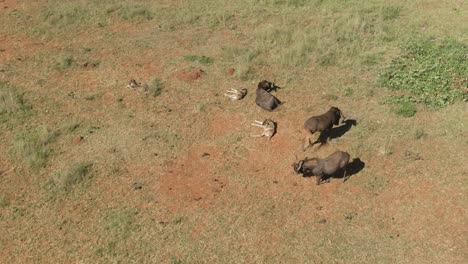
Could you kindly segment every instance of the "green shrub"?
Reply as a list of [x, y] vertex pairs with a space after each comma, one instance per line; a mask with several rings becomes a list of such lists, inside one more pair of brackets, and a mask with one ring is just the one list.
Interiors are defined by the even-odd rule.
[[121, 19], [126, 21], [137, 22], [137, 23], [152, 20], [154, 17], [154, 13], [147, 8], [147, 7], [139, 5], [134, 5], [136, 6], [127, 6], [120, 9], [120, 15]]
[[202, 64], [209, 64], [213, 63], [214, 59], [203, 55], [202, 56], [196, 55], [185, 55], [184, 58], [185, 60], [194, 62], [198, 62]]
[[402, 7], [394, 6], [386, 6], [381, 9], [381, 15], [383, 20], [391, 20], [396, 19], [400, 16], [401, 8]]
[[83, 182], [87, 179], [90, 174], [93, 164], [88, 162], [84, 163], [78, 163], [73, 165], [67, 172], [63, 173], [58, 173], [54, 175], [54, 181], [55, 185], [63, 189], [67, 190], [71, 189], [74, 185], [79, 184]]
[[413, 41], [407, 44], [402, 47], [402, 55], [394, 59], [379, 77], [378, 82], [383, 86], [393, 90], [402, 90], [409, 91], [414, 100], [434, 109], [441, 108], [460, 100], [468, 100], [468, 94], [464, 90], [467, 84], [465, 80], [468, 75], [468, 61], [466, 57], [468, 53], [468, 46], [450, 39], [439, 42], [430, 39]]
[[36, 169], [44, 166], [51, 151], [49, 144], [54, 141], [58, 135], [56, 132], [48, 130], [48, 129], [44, 127], [35, 131], [21, 134], [17, 137], [13, 144], [11, 152], [17, 161], [23, 162], [31, 169]]
[[19, 93], [17, 88], [5, 82], [0, 81], [0, 116], [5, 114], [11, 114], [19, 112], [24, 112], [30, 109], [26, 106], [23, 99], [23, 95]]
[[148, 87], [148, 93], [154, 97], [161, 95], [164, 85], [161, 80], [157, 78], [154, 78], [149, 82]]
[[69, 68], [73, 65], [74, 61], [73, 57], [66, 55], [62, 55], [57, 58], [54, 67], [58, 70], [65, 70]]
[[414, 103], [408, 101], [404, 101], [404, 102], [399, 103], [398, 107], [395, 110], [398, 115], [405, 117], [410, 117], [414, 116], [417, 110], [416, 111], [416, 107]]

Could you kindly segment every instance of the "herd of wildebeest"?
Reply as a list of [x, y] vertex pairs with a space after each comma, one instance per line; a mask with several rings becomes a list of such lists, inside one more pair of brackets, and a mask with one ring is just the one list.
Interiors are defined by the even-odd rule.
[[[292, 165], [295, 172], [304, 176], [316, 176], [317, 180], [317, 185], [321, 184], [325, 179], [335, 175], [342, 170], [344, 181], [347, 181], [346, 168], [349, 165], [350, 157], [349, 153], [341, 151], [336, 151], [329, 156], [323, 159], [318, 157], [310, 158], [305, 157], [303, 160], [297, 160]], [[304, 128], [306, 132], [305, 142], [302, 148], [304, 151], [311, 146], [321, 141], [322, 135], [326, 136], [325, 140], [328, 141], [333, 126], [339, 125], [340, 121], [345, 122], [345, 117], [340, 109], [336, 107], [331, 107], [327, 112], [321, 115], [313, 116], [306, 120], [304, 124]], [[283, 103], [270, 92], [277, 91], [278, 87], [272, 82], [263, 79], [258, 85], [256, 91], [256, 104], [266, 111], [273, 111]], [[271, 119], [266, 119], [262, 121], [255, 120], [251, 125], [263, 128], [263, 132], [259, 135], [253, 135], [253, 137], [267, 137], [269, 141], [275, 135], [277, 126], [276, 122]], [[230, 88], [224, 95], [232, 101], [241, 100], [247, 95], [247, 88], [237, 89]], [[148, 85], [138, 83], [134, 80], [131, 80], [127, 88], [144, 92], [148, 92]], [[310, 138], [317, 132], [321, 133], [318, 139], [312, 143]]]
[[[350, 161], [350, 157], [349, 153], [341, 151], [335, 151], [333, 154], [323, 159], [317, 157], [311, 158], [305, 158], [292, 164], [293, 169], [296, 173], [311, 176], [316, 176], [318, 185], [323, 182], [325, 177], [329, 177], [334, 175], [343, 170], [343, 177], [345, 182], [347, 180], [346, 173], [346, 167]], [[339, 124], [341, 117], [341, 123], [346, 119], [341, 110], [336, 107], [331, 107], [326, 113], [311, 117], [305, 121], [304, 126], [306, 134], [303, 151], [318, 142], [320, 138], [312, 144], [311, 137], [316, 132], [324, 133], [327, 137], [326, 141], [333, 126]], [[282, 104], [280, 100], [270, 93], [280, 88], [273, 83], [263, 79], [258, 85], [256, 92], [256, 104], [265, 110], [272, 111]], [[253, 136], [258, 137], [266, 136], [270, 140], [276, 132], [276, 123], [271, 119], [267, 119], [262, 122], [256, 120], [251, 125], [260, 127], [264, 130], [262, 134]], [[233, 101], [242, 99], [247, 93], [247, 89], [243, 88], [239, 90], [230, 88], [224, 95]]]

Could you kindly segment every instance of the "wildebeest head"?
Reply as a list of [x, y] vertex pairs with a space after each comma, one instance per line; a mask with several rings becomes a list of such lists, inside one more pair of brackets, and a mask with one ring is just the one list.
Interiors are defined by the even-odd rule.
[[264, 81], [259, 82], [258, 87], [260, 89], [262, 89], [269, 92], [273, 90], [275, 90], [275, 84], [266, 80], [262, 80]]
[[339, 123], [340, 118], [342, 118], [341, 122], [342, 124], [345, 120], [346, 119], [342, 112], [339, 108], [335, 107], [331, 107], [329, 111], [334, 113], [335, 117], [335, 120], [334, 125], [338, 125]]
[[293, 163], [292, 166], [294, 170], [297, 174], [303, 173], [303, 170], [304, 160], [300, 160], [300, 161]]

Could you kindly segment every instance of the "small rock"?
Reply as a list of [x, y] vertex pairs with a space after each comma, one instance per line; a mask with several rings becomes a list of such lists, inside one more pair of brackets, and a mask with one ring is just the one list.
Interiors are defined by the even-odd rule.
[[327, 220], [326, 219], [323, 219], [319, 220], [320, 225], [321, 224], [323, 224], [327, 223]]
[[199, 201], [203, 198], [201, 197], [197, 197], [192, 200], [196, 201]]
[[143, 185], [142, 187], [142, 184], [138, 183], [134, 183], [133, 182], [132, 187], [134, 190], [138, 190], [142, 189]]
[[77, 136], [79, 137], [75, 137], [72, 141], [72, 143], [76, 145], [77, 144], [81, 143], [83, 140], [84, 139], [83, 136]]
[[205, 152], [205, 153], [202, 154], [201, 157], [206, 157], [210, 156], [210, 154]]
[[235, 70], [234, 68], [229, 68], [226, 70], [226, 74], [229, 76], [232, 76], [234, 74]]
[[322, 210], [324, 208], [321, 206], [316, 207], [317, 210]]
[[82, 66], [85, 68], [94, 68], [98, 66], [98, 63], [85, 62]]
[[278, 184], [278, 181], [276, 180], [273, 181], [274, 184]]

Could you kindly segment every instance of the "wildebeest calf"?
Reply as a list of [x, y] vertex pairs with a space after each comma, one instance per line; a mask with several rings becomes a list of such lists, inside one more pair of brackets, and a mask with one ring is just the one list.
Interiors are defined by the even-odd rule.
[[[310, 174], [317, 177], [317, 186], [322, 182], [324, 176], [332, 176], [341, 169], [345, 168], [349, 161], [350, 157], [349, 153], [340, 151], [336, 151], [325, 159], [315, 158], [308, 159], [307, 157], [304, 159], [292, 164], [293, 168], [296, 173], [301, 173], [304, 175]], [[344, 171], [344, 181], [347, 181], [346, 174], [346, 168]]]
[[282, 103], [274, 96], [269, 93], [269, 91], [274, 90], [276, 86], [271, 82], [264, 80], [259, 83], [257, 88], [256, 91], [256, 104], [262, 108], [268, 111], [272, 111]]
[[310, 137], [316, 132], [324, 132], [329, 133], [332, 127], [339, 124], [340, 117], [342, 118], [342, 122], [346, 117], [342, 114], [341, 110], [336, 107], [331, 107], [327, 112], [323, 114], [318, 116], [314, 116], [306, 120], [304, 124], [304, 128], [306, 131], [307, 135], [305, 139], [305, 143], [303, 149], [304, 151], [313, 144], [310, 142]]

